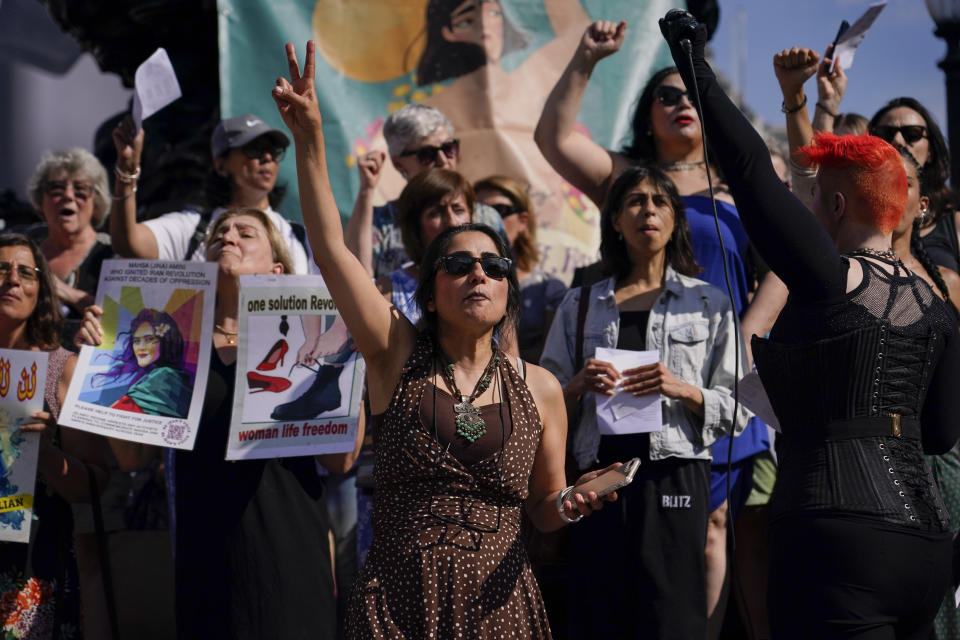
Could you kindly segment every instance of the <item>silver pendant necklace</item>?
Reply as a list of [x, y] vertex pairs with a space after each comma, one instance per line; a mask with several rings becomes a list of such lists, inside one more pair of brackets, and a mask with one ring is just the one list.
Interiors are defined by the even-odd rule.
[[494, 344], [490, 360], [469, 398], [461, 393], [456, 383], [454, 372], [455, 366], [440, 349], [441, 374], [452, 390], [454, 397], [458, 400], [453, 407], [457, 435], [472, 443], [486, 434], [485, 422], [480, 413], [480, 408], [472, 404], [490, 385], [495, 370], [499, 361], [499, 348]]

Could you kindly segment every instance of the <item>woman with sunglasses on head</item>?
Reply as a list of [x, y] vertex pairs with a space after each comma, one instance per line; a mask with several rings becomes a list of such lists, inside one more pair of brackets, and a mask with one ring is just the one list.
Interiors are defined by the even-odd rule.
[[[366, 364], [372, 424], [379, 424], [375, 472], [374, 542], [352, 592], [347, 638], [418, 638], [433, 637], [526, 638], [551, 636], [541, 598], [520, 539], [520, 508], [543, 530], [556, 529], [602, 506], [594, 492], [585, 497], [564, 488], [565, 417], [560, 387], [547, 371], [504, 356], [492, 339], [496, 329], [515, 320], [519, 304], [518, 283], [504, 244], [486, 225], [469, 224], [444, 230], [425, 251], [416, 297], [423, 314], [420, 331], [382, 297], [363, 266], [345, 245], [336, 204], [329, 183], [321, 124], [314, 85], [314, 43], [310, 41], [302, 77], [292, 44], [286, 45], [291, 81], [280, 79], [272, 94], [295, 141], [302, 208], [319, 268]], [[579, 484], [597, 475], [588, 473]]]
[[45, 154], [28, 182], [27, 189], [32, 203], [44, 221], [26, 228], [23, 232], [38, 243], [55, 278], [56, 294], [61, 303], [61, 311], [64, 318], [61, 341], [68, 344], [79, 327], [83, 309], [92, 302], [98, 282], [100, 266], [104, 260], [113, 256], [109, 236], [97, 230], [103, 222], [110, 207], [109, 190], [106, 171], [96, 157], [84, 149], [72, 148]]
[[538, 268], [540, 255], [537, 243], [537, 218], [524, 185], [507, 176], [491, 176], [474, 184], [477, 200], [497, 211], [502, 219], [515, 264], [521, 291], [521, 310], [518, 328], [517, 342], [520, 356], [528, 362], [539, 362], [545, 338], [553, 319], [557, 307], [564, 297], [567, 287], [563, 281], [548, 274]]
[[308, 247], [302, 240], [302, 233], [276, 211], [285, 193], [285, 186], [277, 184], [279, 166], [290, 140], [282, 131], [274, 129], [256, 115], [246, 114], [220, 121], [214, 130], [211, 140], [211, 169], [207, 179], [205, 209], [168, 213], [144, 222], [137, 222], [137, 187], [141, 171], [141, 159], [144, 143], [144, 129], [135, 130], [132, 117], [128, 115], [114, 128], [113, 137], [117, 155], [113, 201], [109, 223], [114, 249], [123, 257], [147, 259], [204, 261], [205, 257], [204, 241], [208, 227], [228, 208], [252, 208], [265, 212], [284, 238], [292, 260], [293, 273], [307, 274], [310, 267]]
[[[59, 345], [61, 317], [54, 279], [40, 248], [28, 237], [18, 234], [2, 234], [0, 238], [0, 348], [48, 352], [46, 387], [42, 391], [44, 410], [33, 414], [31, 424], [20, 425], [20, 430], [41, 432], [30, 544], [0, 543], [0, 596], [3, 602], [1, 627], [5, 637], [54, 638], [82, 638], [81, 607], [77, 567], [74, 552], [72, 503], [91, 502], [91, 473], [98, 488], [106, 486], [106, 443], [102, 438], [58, 425], [57, 418], [76, 365], [76, 356]], [[22, 512], [0, 514], [8, 525], [23, 517]]]
[[[702, 268], [701, 279], [723, 290], [728, 288], [724, 262], [728, 265], [735, 305], [745, 336], [766, 334], [786, 296], [786, 291], [771, 273], [763, 277], [764, 295], [757, 295], [758, 304], [748, 304], [761, 271], [752, 254], [734, 202], [717, 168], [710, 166], [723, 245], [718, 240], [707, 173], [706, 152], [702, 142], [700, 120], [681, 77], [674, 66], [656, 71], [641, 92], [631, 121], [632, 141], [619, 151], [605, 149], [575, 130], [577, 115], [595, 64], [619, 51], [627, 32], [626, 22], [597, 21], [587, 28], [576, 52], [546, 102], [534, 136], [541, 151], [557, 172], [602, 207], [610, 186], [625, 169], [640, 163], [655, 165], [671, 179], [684, 202], [694, 257]], [[767, 452], [769, 444], [765, 425], [754, 419], [740, 438], [734, 440], [731, 456], [729, 440], [723, 437], [715, 444], [712, 499], [713, 513], [707, 551], [708, 609], [715, 614], [711, 632], [718, 632], [722, 617], [720, 602], [726, 574], [726, 510], [727, 461], [733, 461], [732, 507], [737, 513], [749, 494], [753, 470], [775, 473], [774, 465]]]
[[[633, 483], [620, 491], [622, 508], [606, 510], [572, 532], [568, 599], [571, 605], [569, 620], [572, 637], [705, 638], [707, 628], [704, 550], [710, 506], [710, 447], [721, 434], [744, 429], [748, 418], [742, 408], [735, 421], [731, 386], [743, 372], [746, 358], [741, 353], [740, 372], [735, 367], [736, 354], [743, 346], [734, 339], [735, 317], [724, 292], [694, 277], [701, 271], [693, 256], [683, 202], [667, 175], [656, 167], [639, 166], [626, 169], [613, 184], [601, 215], [601, 258], [607, 277], [591, 286], [571, 291], [561, 304], [546, 341], [541, 362], [564, 386], [564, 398], [569, 405], [583, 404], [573, 447], [580, 468], [587, 469], [638, 456], [642, 462]], [[659, 394], [662, 399], [662, 430], [652, 434], [600, 435], [596, 402], [618, 390], [636, 395]], [[622, 371], [593, 356], [597, 347], [660, 351], [658, 363]], [[583, 322], [583, 365], [576, 371], [575, 355], [582, 295], [590, 296]]]
[[[660, 23], [676, 62], [688, 61], [682, 41], [692, 42], [693, 70], [683, 71], [687, 84], [698, 84], [706, 122], [747, 229], [764, 258], [789, 287], [790, 296], [768, 340], [754, 339], [754, 353], [761, 379], [780, 422], [778, 480], [772, 501], [772, 554], [768, 596], [772, 638], [927, 638], [942, 595], [950, 583], [952, 527], [922, 454], [948, 451], [958, 438], [960, 348], [954, 315], [923, 279], [906, 270], [891, 247], [891, 234], [903, 213], [909, 191], [901, 157], [891, 145], [875, 137], [818, 134], [798, 159], [817, 168], [810, 210], [794, 197], [774, 173], [763, 141], [737, 107], [725, 95], [704, 57], [706, 33], [687, 12], [673, 11]], [[795, 104], [805, 102], [800, 82]]]

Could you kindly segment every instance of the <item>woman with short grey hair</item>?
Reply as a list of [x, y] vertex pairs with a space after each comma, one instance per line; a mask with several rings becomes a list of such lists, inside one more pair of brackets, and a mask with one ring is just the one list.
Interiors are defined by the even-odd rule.
[[454, 128], [452, 124], [444, 114], [436, 108], [418, 103], [411, 103], [394, 112], [386, 119], [383, 129], [383, 133], [391, 157], [399, 157], [408, 146], [425, 138], [441, 128], [445, 129], [448, 136], [453, 136]]
[[27, 185], [29, 196], [42, 221], [23, 230], [29, 237], [39, 244], [54, 277], [56, 291], [65, 319], [61, 340], [65, 344], [70, 344], [80, 322], [82, 311], [87, 305], [92, 304], [102, 261], [113, 256], [109, 236], [96, 230], [106, 218], [110, 203], [109, 188], [106, 170], [93, 154], [81, 148], [69, 148], [46, 153], [42, 157]]

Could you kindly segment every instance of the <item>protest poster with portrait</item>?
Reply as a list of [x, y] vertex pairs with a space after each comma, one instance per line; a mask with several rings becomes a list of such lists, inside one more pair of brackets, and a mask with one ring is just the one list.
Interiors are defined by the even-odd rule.
[[5, 349], [0, 349], [0, 541], [29, 543], [31, 525], [33, 518], [34, 491], [37, 472], [40, 432], [20, 432], [19, 425], [32, 421], [30, 415], [43, 409], [48, 357], [47, 352]]
[[212, 336], [217, 267], [216, 263], [127, 260], [108, 260], [103, 263], [96, 301], [102, 309], [103, 342], [98, 347], [84, 346], [61, 413], [60, 423], [100, 435], [153, 445], [192, 450], [201, 414], [209, 367]]
[[285, 457], [346, 452], [354, 448], [361, 403], [365, 366], [320, 276], [290, 275], [242, 275], [240, 279], [239, 338], [235, 395], [226, 459], [230, 460]]

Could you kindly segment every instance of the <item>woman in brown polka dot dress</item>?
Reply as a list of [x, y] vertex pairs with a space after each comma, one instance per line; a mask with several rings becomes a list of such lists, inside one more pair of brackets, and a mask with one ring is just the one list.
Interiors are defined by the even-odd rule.
[[[561, 387], [551, 374], [533, 365], [519, 365], [519, 373], [492, 338], [504, 323], [514, 323], [519, 309], [519, 285], [502, 239], [488, 227], [472, 224], [446, 230], [432, 242], [422, 263], [417, 299], [424, 315], [419, 333], [379, 292], [360, 263], [344, 245], [339, 215], [329, 184], [321, 125], [314, 87], [314, 45], [310, 41], [302, 77], [292, 45], [286, 45], [291, 81], [280, 79], [272, 95], [295, 141], [302, 212], [317, 264], [366, 364], [371, 411], [378, 426], [373, 547], [354, 587], [347, 626], [347, 638], [544, 638], [550, 635], [543, 604], [519, 536], [521, 507], [540, 530], [554, 530], [601, 507], [596, 495], [564, 494], [565, 411]], [[582, 476], [577, 484], [591, 480], [603, 470]]]

